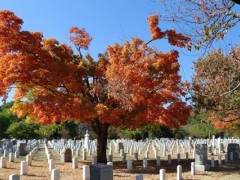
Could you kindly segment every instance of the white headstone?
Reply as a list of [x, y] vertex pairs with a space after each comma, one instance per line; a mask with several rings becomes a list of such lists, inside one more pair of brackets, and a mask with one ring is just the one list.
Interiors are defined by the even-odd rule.
[[107, 165], [113, 166], [113, 162], [107, 162]]
[[9, 153], [9, 162], [14, 162], [14, 153]]
[[85, 135], [84, 144], [84, 148], [87, 150], [89, 150], [89, 137], [88, 130], [87, 130]]
[[27, 161], [21, 161], [20, 166], [20, 175], [27, 175], [28, 171], [28, 165]]
[[2, 156], [7, 157], [8, 155], [8, 151], [6, 150], [4, 150], [4, 155]]
[[83, 180], [90, 180], [90, 170], [89, 165], [83, 165]]
[[191, 162], [191, 175], [195, 175], [195, 162]]
[[26, 160], [28, 164], [28, 166], [31, 166], [32, 164], [32, 156], [28, 155], [26, 156]]
[[148, 160], [149, 152], [147, 150], [145, 153], [145, 158], [147, 158]]
[[19, 158], [19, 151], [15, 151], [15, 158]]
[[60, 180], [60, 171], [58, 169], [55, 169], [51, 170], [51, 180]]
[[213, 135], [212, 138], [212, 146], [215, 147], [215, 135]]
[[49, 165], [49, 169], [50, 173], [54, 168], [55, 170], [55, 164], [54, 159], [50, 159], [51, 160], [48, 160]]
[[84, 150], [82, 153], [82, 160], [86, 160], [87, 154], [86, 150], [85, 152]]
[[182, 167], [183, 166], [179, 165], [177, 167], [177, 180], [182, 180]]
[[78, 168], [78, 158], [77, 157], [73, 157], [72, 160], [72, 168], [74, 169]]
[[159, 151], [155, 150], [154, 151], [155, 158], [157, 158], [158, 154], [158, 152]]
[[47, 155], [48, 160], [52, 159], [52, 154], [49, 152]]
[[1, 157], [0, 160], [0, 168], [6, 168], [6, 157]]
[[165, 180], [165, 169], [160, 169], [160, 180]]

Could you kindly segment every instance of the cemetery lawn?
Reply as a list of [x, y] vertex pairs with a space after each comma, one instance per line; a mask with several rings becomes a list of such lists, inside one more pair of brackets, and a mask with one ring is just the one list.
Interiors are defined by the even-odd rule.
[[[176, 173], [177, 165], [182, 165], [183, 173], [183, 179], [188, 180], [207, 180], [211, 179], [216, 180], [235, 180], [240, 179], [240, 161], [225, 163], [222, 160], [222, 165], [219, 166], [216, 160], [218, 156], [215, 156], [215, 167], [210, 169], [212, 171], [202, 172], [198, 172], [193, 177], [190, 172], [190, 165], [193, 160], [190, 155], [190, 161], [182, 160], [178, 163], [176, 159], [176, 155], [173, 155], [173, 159], [171, 165], [168, 164], [166, 160], [167, 158], [162, 156], [160, 153], [161, 159], [161, 167], [156, 167], [156, 162], [153, 158], [153, 154], [150, 154], [147, 169], [143, 169], [143, 160], [142, 162], [143, 155], [140, 156], [140, 160], [137, 161], [133, 159], [134, 158], [127, 153], [127, 159], [131, 159], [133, 160], [133, 171], [128, 172], [126, 163], [121, 162], [120, 156], [118, 157], [114, 157], [113, 168], [114, 180], [120, 180], [135, 179], [135, 174], [144, 174], [144, 180], [159, 180], [159, 169], [163, 167], [166, 171], [166, 179], [171, 180], [176, 178]], [[47, 159], [43, 145], [41, 145], [39, 150], [37, 154], [32, 162], [32, 166], [28, 167], [28, 176], [20, 176], [21, 180], [50, 180], [50, 173], [48, 170], [48, 166]], [[60, 157], [53, 149], [49, 149], [52, 153], [56, 163], [55, 167], [60, 170], [60, 179], [65, 180], [78, 180], [82, 179], [82, 165], [90, 165], [91, 163], [92, 156], [88, 156], [87, 161], [81, 161], [81, 155], [78, 159], [78, 169], [72, 169], [71, 163], [60, 163]], [[8, 180], [10, 174], [20, 174], [20, 162], [26, 159], [25, 157], [21, 157], [16, 159], [15, 158], [15, 162], [7, 162], [7, 168], [0, 169], [0, 180]], [[182, 159], [186, 157], [181, 154]], [[221, 157], [224, 157], [223, 153]]]

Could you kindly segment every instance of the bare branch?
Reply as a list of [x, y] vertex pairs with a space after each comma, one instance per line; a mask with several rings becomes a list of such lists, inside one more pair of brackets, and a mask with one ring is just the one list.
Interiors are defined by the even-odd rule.
[[227, 34], [228, 30], [238, 25], [240, 21], [240, 13], [233, 7], [238, 6], [235, 3], [239, 4], [237, 0], [236, 1], [226, 0], [165, 0], [158, 0], [158, 2], [162, 4], [165, 10], [160, 14], [161, 20], [166, 21], [175, 22], [178, 26], [180, 31], [188, 36], [192, 38], [193, 45], [198, 49], [199, 47], [204, 48], [209, 48], [215, 40], [221, 40]]

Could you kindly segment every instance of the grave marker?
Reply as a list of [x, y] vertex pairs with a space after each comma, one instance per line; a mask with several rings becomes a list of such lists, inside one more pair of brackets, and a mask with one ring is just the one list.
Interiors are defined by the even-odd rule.
[[207, 144], [196, 144], [195, 147], [195, 170], [198, 171], [205, 171], [210, 169], [210, 165], [208, 164], [207, 155]]
[[9, 175], [9, 180], [20, 180], [20, 176], [17, 174], [13, 174]]
[[239, 157], [239, 144], [235, 143], [230, 143], [229, 145], [228, 143], [227, 152], [228, 156], [228, 160], [231, 160], [231, 151], [233, 155], [233, 161], [237, 161]]
[[66, 148], [68, 149], [63, 149], [61, 153], [61, 162], [72, 162], [72, 153], [70, 148]]
[[113, 180], [113, 167], [102, 163], [97, 164], [91, 165], [90, 166], [90, 180]]
[[26, 147], [26, 143], [20, 143], [18, 149], [19, 155], [22, 156], [26, 156], [27, 154]]

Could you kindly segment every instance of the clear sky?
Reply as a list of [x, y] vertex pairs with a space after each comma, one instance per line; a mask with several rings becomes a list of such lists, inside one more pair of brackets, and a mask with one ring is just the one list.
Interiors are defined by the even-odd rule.
[[[39, 31], [43, 33], [45, 38], [55, 38], [60, 42], [69, 44], [69, 35], [68, 31], [73, 26], [84, 27], [93, 39], [89, 49], [89, 53], [96, 58], [98, 54], [105, 52], [107, 45], [111, 45], [115, 42], [121, 43], [132, 38], [137, 36], [145, 41], [150, 40], [150, 35], [147, 23], [147, 17], [152, 14], [157, 13], [161, 13], [162, 7], [156, 1], [150, 0], [0, 0], [0, 10], [7, 9], [12, 11], [25, 22], [22, 29], [32, 31]], [[196, 61], [198, 57], [197, 52], [188, 52], [183, 49], [179, 51], [180, 55], [179, 61], [181, 66], [181, 72], [183, 79], [190, 81], [193, 73], [193, 61]], [[233, 45], [240, 44], [239, 31], [239, 25], [238, 28], [234, 28], [229, 34], [228, 39], [223, 44], [223, 46], [229, 44]], [[168, 45], [166, 41], [162, 40], [153, 44], [153, 46], [164, 52], [174, 48]], [[173, 27], [173, 24], [164, 22], [160, 22], [160, 26], [163, 30], [168, 29]]]

